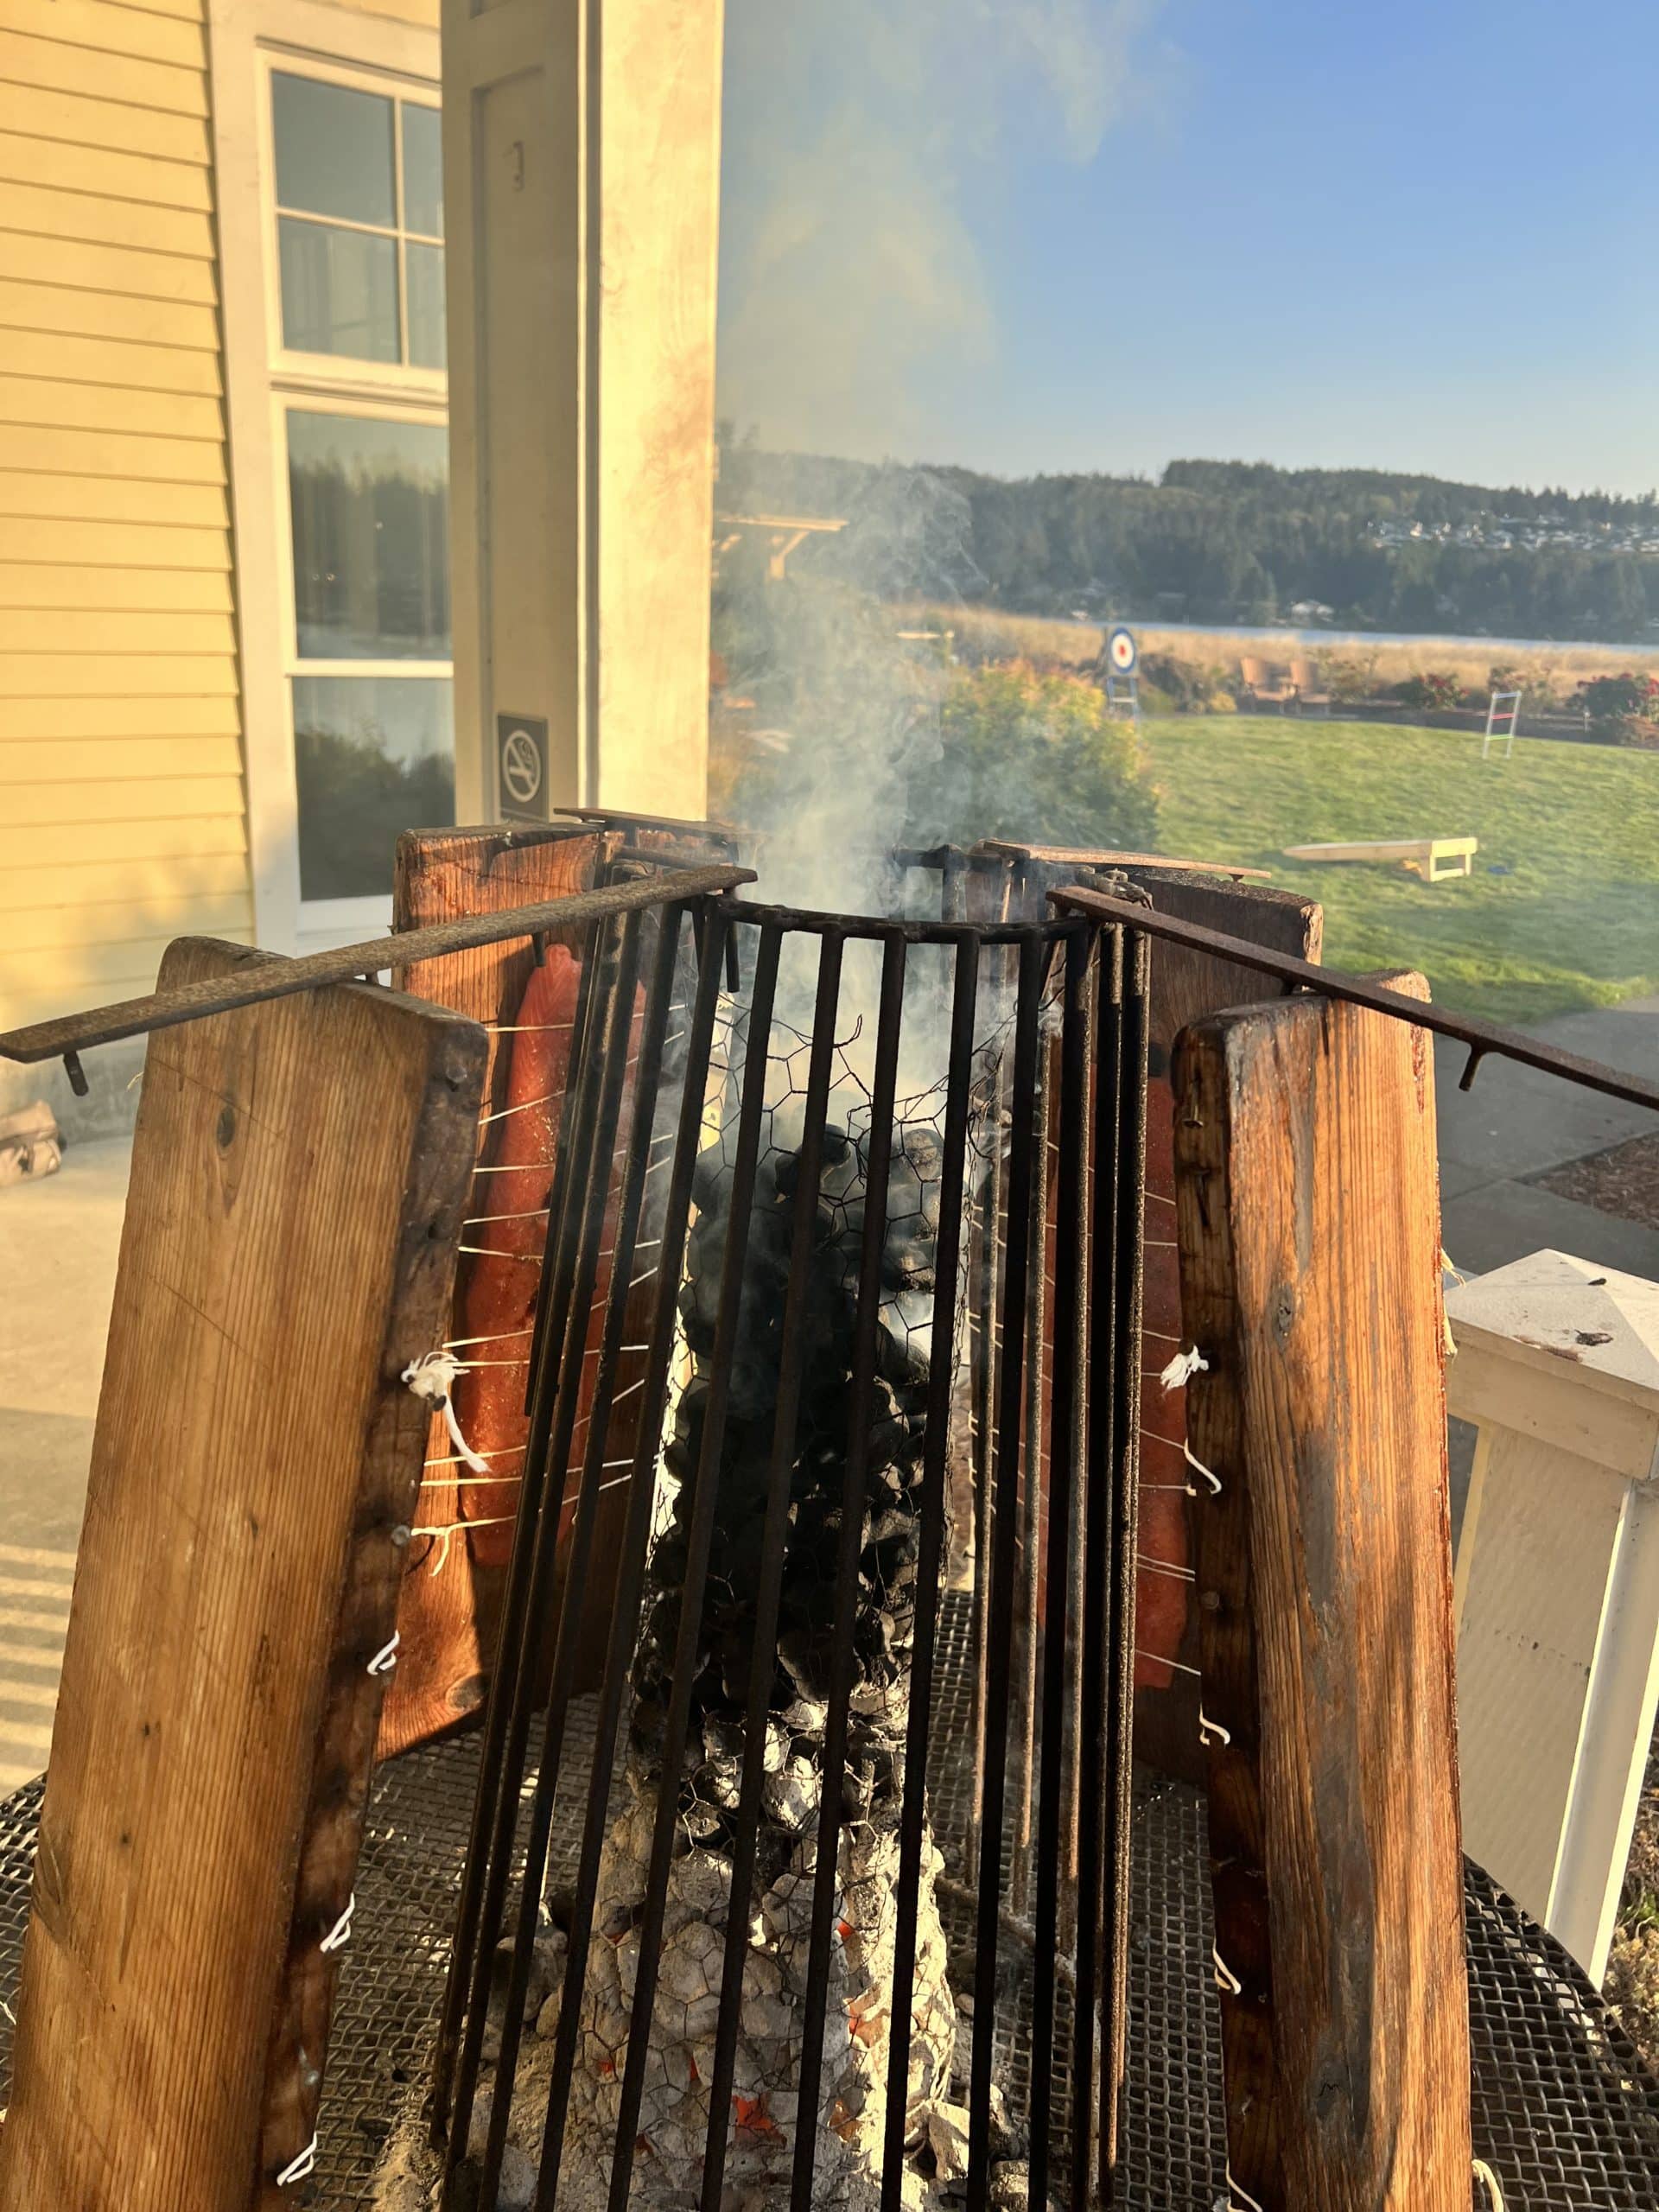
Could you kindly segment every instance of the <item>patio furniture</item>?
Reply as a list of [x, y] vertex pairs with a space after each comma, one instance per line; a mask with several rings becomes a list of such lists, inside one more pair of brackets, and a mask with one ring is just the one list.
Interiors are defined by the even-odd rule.
[[1308, 659], [1293, 659], [1290, 664], [1289, 675], [1299, 710], [1329, 715], [1332, 702], [1330, 691], [1320, 689], [1320, 680], [1317, 666]]
[[1294, 702], [1295, 691], [1287, 669], [1256, 658], [1244, 657], [1240, 660], [1241, 678], [1245, 693], [1252, 703], [1260, 706], [1287, 706]]

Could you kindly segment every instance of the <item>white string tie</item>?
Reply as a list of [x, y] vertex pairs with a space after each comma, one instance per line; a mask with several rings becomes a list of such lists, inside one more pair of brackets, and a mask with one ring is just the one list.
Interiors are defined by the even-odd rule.
[[1227, 2172], [1227, 2184], [1229, 2195], [1229, 2212], [1264, 2212], [1264, 2209], [1231, 2175], [1230, 2167]]
[[1485, 2187], [1491, 2212], [1505, 2212], [1505, 2202], [1497, 2177], [1490, 2164], [1483, 2159], [1477, 2158], [1472, 2161], [1473, 2176]]
[[1216, 1948], [1212, 1946], [1212, 1958], [1218, 1988], [1236, 1997], [1243, 1994], [1243, 1985], [1225, 1964]]
[[1209, 1362], [1196, 1347], [1179, 1353], [1161, 1371], [1160, 1379], [1162, 1389], [1166, 1393], [1185, 1387], [1195, 1374], [1210, 1370]]
[[1220, 1724], [1210, 1720], [1205, 1713], [1201, 1703], [1199, 1713], [1199, 1730], [1201, 1744], [1206, 1747], [1215, 1741], [1224, 1746], [1231, 1745], [1231, 1732]]
[[308, 2147], [278, 2173], [276, 2178], [276, 2186], [282, 2188], [306, 2178], [315, 2171], [320, 2139], [315, 2133]]
[[[1220, 1496], [1223, 1491], [1223, 1484], [1214, 1472], [1194, 1455], [1189, 1444], [1184, 1440], [1182, 1446], [1183, 1455], [1187, 1464], [1208, 1483], [1212, 1496]], [[1199, 1495], [1192, 1484], [1185, 1485], [1190, 1495]]]
[[371, 1676], [383, 1675], [393, 1670], [397, 1663], [397, 1656], [400, 1640], [400, 1631], [395, 1631], [392, 1637], [368, 1662], [366, 1670]]
[[355, 1907], [354, 1891], [348, 1899], [347, 1905], [327, 1936], [322, 1939], [320, 1948], [325, 1955], [343, 1949], [350, 1939]]
[[427, 1353], [410, 1363], [403, 1372], [402, 1379], [419, 1400], [441, 1409], [460, 1461], [477, 1473], [488, 1473], [487, 1465], [470, 1447], [461, 1431], [451, 1400], [451, 1392], [461, 1363], [447, 1350]]
[[436, 1541], [436, 1548], [430, 1573], [436, 1576], [448, 1563], [452, 1545], [456, 1536], [489, 1527], [508, 1525], [516, 1521], [516, 1515], [507, 1515], [442, 1525], [417, 1526], [411, 1530], [411, 1535], [429, 1537]]

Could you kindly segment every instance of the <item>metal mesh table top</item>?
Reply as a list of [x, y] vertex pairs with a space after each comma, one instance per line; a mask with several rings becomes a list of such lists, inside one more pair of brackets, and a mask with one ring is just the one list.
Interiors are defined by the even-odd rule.
[[[1577, 1966], [1475, 1866], [1466, 1875], [1476, 2151], [1496, 2171], [1510, 2212], [1625, 2212], [1659, 2202], [1659, 2094]], [[423, 2096], [442, 1981], [445, 1949], [472, 1802], [476, 1738], [433, 1745], [384, 1768], [376, 1783], [358, 1887], [353, 1944], [344, 1957], [316, 2172], [292, 2197], [315, 2212], [360, 2212], [384, 2143], [400, 2113]], [[1214, 2212], [1227, 2201], [1218, 2014], [1214, 1992], [1203, 1795], [1163, 1779], [1142, 1777], [1136, 1802], [1129, 2056], [1122, 2203], [1138, 2212]], [[36, 1782], [0, 1802], [0, 1998], [15, 2002], [41, 1792]], [[9, 2086], [10, 2025], [0, 2015], [0, 2096]]]

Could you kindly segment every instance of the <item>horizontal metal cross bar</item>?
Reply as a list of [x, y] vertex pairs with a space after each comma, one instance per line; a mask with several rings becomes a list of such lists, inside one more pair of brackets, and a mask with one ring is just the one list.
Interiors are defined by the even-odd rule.
[[1088, 890], [1067, 887], [1049, 893], [1052, 902], [1268, 975], [1326, 997], [1402, 1019], [1469, 1047], [1470, 1056], [1460, 1085], [1468, 1090], [1480, 1060], [1491, 1053], [1611, 1096], [1659, 1112], [1659, 1083], [1570, 1053], [1532, 1037], [1471, 1016], [1459, 1016], [1406, 994], [1238, 938]]
[[290, 959], [272, 953], [251, 960], [245, 970], [0, 1033], [0, 1057], [21, 1063], [39, 1062], [261, 1001], [376, 975], [378, 971], [513, 938], [538, 937], [584, 926], [613, 915], [728, 892], [754, 880], [753, 872], [733, 865], [661, 874], [648, 879], [497, 912], [475, 915]]

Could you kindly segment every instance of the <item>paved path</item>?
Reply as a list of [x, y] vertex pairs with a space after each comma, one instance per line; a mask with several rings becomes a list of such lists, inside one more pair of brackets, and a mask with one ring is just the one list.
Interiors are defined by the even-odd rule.
[[[1483, 1064], [1470, 1093], [1457, 1089], [1467, 1055], [1460, 1048], [1437, 1039], [1437, 1079], [1445, 1245], [1452, 1262], [1467, 1273], [1484, 1273], [1541, 1249], [1550, 1248], [1659, 1281], [1659, 1230], [1618, 1220], [1573, 1200], [1535, 1187], [1528, 1179], [1561, 1163], [1605, 1149], [1632, 1136], [1659, 1134], [1659, 1115], [1600, 1096], [1554, 1077], [1491, 1058]], [[1535, 1033], [1576, 1053], [1659, 1080], [1659, 994], [1538, 1025]]]
[[38, 1183], [0, 1190], [0, 1283], [4, 1286], [3, 1331], [0, 1332], [0, 1791], [11, 1789], [45, 1766], [80, 1524], [127, 1178], [130, 1147], [116, 1141], [68, 1148], [60, 1173]]

